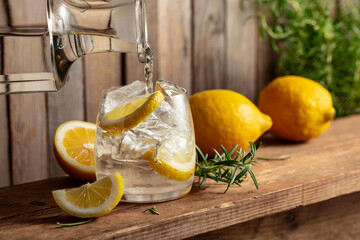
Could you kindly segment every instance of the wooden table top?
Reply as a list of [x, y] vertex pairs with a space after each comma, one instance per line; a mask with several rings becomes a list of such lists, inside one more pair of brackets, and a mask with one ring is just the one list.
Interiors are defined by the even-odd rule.
[[[120, 203], [112, 212], [87, 224], [74, 227], [59, 227], [56, 222], [71, 222], [77, 220], [65, 214], [56, 218], [44, 220], [43, 217], [55, 214], [60, 212], [51, 195], [51, 190], [77, 186], [82, 184], [67, 177], [63, 177], [8, 187], [0, 189], [0, 239], [108, 239], [112, 238], [131, 239], [159, 239], [184, 238], [211, 231], [246, 221], [322, 201], [346, 194], [360, 191], [360, 124], [360, 115], [335, 120], [327, 131], [321, 136], [306, 143], [291, 143], [277, 140], [268, 135], [264, 136], [261, 140], [263, 144], [258, 151], [257, 156], [268, 157], [278, 157], [284, 155], [291, 155], [289, 159], [281, 161], [261, 161], [263, 165], [257, 165], [252, 168], [261, 187], [257, 191], [251, 180], [246, 180], [241, 188], [236, 186], [231, 187], [227, 193], [223, 195], [226, 185], [208, 180], [203, 188], [199, 189], [195, 183], [191, 193], [180, 199], [163, 203], [151, 204], [142, 204]], [[155, 205], [161, 215], [156, 215], [143, 211]]]

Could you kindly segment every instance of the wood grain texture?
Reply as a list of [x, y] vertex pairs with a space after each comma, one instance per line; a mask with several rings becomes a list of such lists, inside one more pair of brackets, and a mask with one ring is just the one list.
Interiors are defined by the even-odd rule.
[[260, 92], [264, 89], [266, 85], [276, 77], [276, 61], [277, 57], [273, 50], [271, 48], [269, 41], [266, 39], [258, 39], [257, 62], [256, 61], [257, 67], [257, 72], [256, 70], [257, 78], [257, 87], [255, 95], [255, 102], [257, 105], [258, 96]]
[[[146, 0], [146, 7], [148, 34], [148, 41], [152, 49], [153, 53], [154, 60], [153, 79], [158, 79], [159, 77], [158, 71], [159, 67], [158, 42], [158, 23], [157, 12], [158, 0]], [[144, 64], [140, 63], [138, 59], [137, 53], [127, 53], [125, 55], [126, 63], [124, 63], [125, 67], [126, 77], [125, 82], [130, 83], [136, 80], [144, 81]]]
[[[9, 149], [9, 133], [8, 124], [7, 101], [7, 96], [0, 96], [0, 157], [0, 163], [2, 167], [0, 169], [0, 187], [4, 187], [11, 184], [11, 172], [10, 168]], [[3, 62], [4, 54], [4, 48], [3, 37], [0, 37], [0, 74], [4, 73], [4, 60]], [[6, 14], [3, 4], [0, 4], [0, 23], [7, 23]]]
[[1, 25], [8, 25], [7, 17], [6, 6], [5, 8], [4, 4], [0, 4], [0, 21]]
[[10, 185], [11, 183], [10, 169], [9, 148], [9, 133], [7, 115], [7, 100], [5, 96], [0, 96], [0, 157], [0, 162], [1, 166], [0, 171], [0, 187], [4, 187]]
[[[0, 232], [5, 239], [10, 236], [15, 239], [38, 238], [72, 238], [111, 239], [180, 239], [223, 228], [304, 206], [328, 200], [340, 196], [360, 191], [360, 137], [358, 133], [360, 129], [360, 115], [337, 119], [323, 135], [306, 143], [298, 144], [280, 141], [268, 135], [262, 138], [263, 145], [258, 151], [257, 156], [270, 157], [276, 157], [289, 154], [292, 158], [282, 161], [261, 161], [263, 165], [257, 165], [252, 168], [261, 187], [257, 191], [250, 180], [244, 182], [242, 188], [234, 187], [223, 195], [226, 185], [210, 181], [201, 189], [195, 184], [191, 193], [178, 200], [155, 204], [160, 215], [144, 213], [145, 209], [154, 206], [154, 204], [140, 204], [120, 203], [111, 213], [88, 224], [74, 228], [63, 229], [56, 226], [56, 222], [75, 221], [70, 216], [64, 215], [55, 219], [45, 221], [41, 218], [60, 211], [52, 199], [50, 191], [59, 187], [63, 188], [81, 183], [72, 181], [68, 178], [60, 178], [0, 189]], [[356, 200], [345, 199], [345, 204], [350, 204]], [[23, 200], [26, 195], [30, 195], [28, 201]], [[357, 207], [353, 213], [360, 214]], [[315, 219], [319, 217], [309, 211]], [[339, 207], [339, 215], [343, 208]], [[215, 218], [217, 221], [208, 221]]]
[[257, 87], [256, 80], [257, 42], [257, 24], [255, 19], [253, 18], [246, 20], [249, 16], [255, 14], [255, 11], [251, 1], [244, 1], [244, 9], [241, 11], [238, 0], [228, 0], [226, 3], [226, 10], [227, 14], [226, 23], [226, 36], [227, 54], [226, 63], [227, 67], [226, 74], [226, 80], [227, 88], [239, 92], [254, 102], [256, 102], [256, 95]]
[[[47, 130], [46, 113], [45, 94], [25, 94], [23, 95], [11, 95], [9, 98], [9, 105], [10, 113], [9, 120], [11, 128], [11, 136], [12, 182], [15, 184], [47, 178], [49, 175], [48, 170], [48, 151]], [[19, 73], [30, 70], [35, 72], [46, 70], [36, 63], [43, 61], [42, 60], [43, 43], [41, 38], [6, 38], [4, 41], [4, 71], [7, 72]], [[44, 0], [29, 1], [20, 3], [12, 0], [9, 6], [10, 12], [8, 18], [12, 26], [26, 26], [34, 24], [37, 25], [45, 24], [46, 20], [44, 15], [45, 11]], [[24, 56], [31, 56], [31, 60]]]
[[[277, 54], [272, 50], [269, 38], [268, 36], [261, 36], [259, 29], [261, 25], [261, 21], [257, 18], [257, 27], [256, 31], [257, 35], [257, 60], [256, 64], [257, 68], [256, 70], [257, 78], [257, 90], [255, 96], [255, 103], [257, 104], [259, 94], [265, 87], [268, 83], [275, 79], [276, 75], [276, 70]], [[257, 5], [255, 10], [263, 10], [261, 6]], [[272, 18], [268, 18], [267, 21], [272, 22]]]
[[85, 56], [84, 62], [85, 66], [85, 87], [86, 91], [85, 95], [86, 111], [86, 121], [95, 123], [99, 107], [99, 105], [102, 93], [102, 90], [108, 88], [112, 86], [121, 86], [121, 57], [119, 53], [103, 53], [90, 55]]
[[190, 94], [192, 91], [192, 71], [191, 67], [192, 63], [191, 44], [191, 0], [158, 0], [158, 50], [159, 78], [165, 80], [173, 82], [185, 88]]
[[14, 95], [10, 96], [10, 104], [11, 138], [12, 142], [11, 146], [12, 160], [12, 180], [13, 184], [16, 184], [48, 178], [49, 177], [47, 129], [46, 118], [46, 111], [45, 98], [44, 94], [28, 94], [24, 95]]
[[8, 0], [10, 12], [11, 26], [16, 27], [41, 27], [45, 28], [47, 26], [46, 17], [46, 0], [34, 0], [30, 1], [22, 0]]
[[221, 88], [226, 88], [225, 75], [226, 63], [225, 56], [226, 52], [225, 39], [225, 7], [226, 3], [225, 1], [211, 0], [197, 0], [193, 2], [193, 39], [194, 37], [193, 46], [193, 80], [194, 92], [197, 92], [208, 89]]
[[58, 92], [50, 93], [47, 94], [47, 111], [48, 117], [49, 155], [50, 175], [51, 177], [60, 176], [65, 174], [57, 162], [55, 157], [53, 148], [54, 136], [57, 128], [63, 123], [67, 121], [74, 120], [85, 120], [84, 99], [83, 62], [81, 58], [73, 64], [69, 74], [69, 79], [65, 86]]
[[359, 192], [311, 205], [297, 208], [292, 210], [266, 217], [239, 224], [226, 228], [211, 232], [206, 233], [189, 238], [187, 240], [208, 240], [217, 239], [230, 240], [234, 239], [243, 240], [254, 240], [267, 239], [278, 240], [293, 239], [291, 240], [314, 239], [322, 240], [335, 239], [348, 240], [359, 239], [360, 235], [360, 205], [358, 204], [360, 197], [360, 193]]

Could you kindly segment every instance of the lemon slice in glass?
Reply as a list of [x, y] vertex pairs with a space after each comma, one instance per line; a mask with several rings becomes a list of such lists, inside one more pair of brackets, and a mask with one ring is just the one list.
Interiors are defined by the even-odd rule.
[[163, 143], [158, 149], [157, 155], [155, 154], [156, 148], [154, 147], [149, 150], [142, 155], [142, 157], [153, 170], [166, 177], [173, 180], [178, 181], [184, 181], [188, 179], [193, 175], [195, 168], [195, 147], [188, 152], [187, 153], [185, 148], [178, 149], [175, 154], [171, 153], [167, 147]]
[[118, 135], [127, 130], [134, 128], [147, 118], [152, 112], [154, 112], [164, 99], [164, 96], [159, 90], [147, 97], [140, 97], [130, 102], [115, 108], [112, 110], [104, 114], [104, 115], [100, 121], [99, 126], [106, 131], [114, 135]]
[[52, 192], [55, 201], [62, 210], [73, 216], [81, 218], [88, 218], [99, 217], [104, 215], [111, 211], [119, 202], [123, 194], [124, 186], [122, 176], [118, 173], [114, 173], [114, 174], [94, 182], [85, 184], [78, 188], [66, 189], [57, 190]]

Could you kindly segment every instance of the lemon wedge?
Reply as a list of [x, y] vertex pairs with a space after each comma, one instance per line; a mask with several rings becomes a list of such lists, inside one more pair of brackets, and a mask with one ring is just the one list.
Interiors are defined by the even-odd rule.
[[100, 121], [99, 126], [106, 131], [114, 135], [118, 135], [127, 130], [134, 128], [147, 118], [152, 112], [154, 112], [164, 99], [164, 95], [159, 90], [147, 97], [140, 97], [135, 100], [115, 108], [109, 112], [105, 113]]
[[159, 147], [157, 155], [155, 154], [156, 148], [154, 147], [149, 150], [142, 155], [142, 157], [152, 169], [163, 176], [176, 181], [184, 181], [188, 179], [193, 175], [195, 168], [195, 146], [193, 151], [186, 153], [185, 148], [178, 150], [175, 154], [171, 154], [169, 150], [163, 144]]
[[52, 192], [55, 201], [62, 210], [73, 216], [81, 218], [90, 218], [99, 217], [104, 215], [111, 211], [119, 202], [123, 194], [124, 186], [122, 176], [118, 173], [114, 173], [114, 174], [94, 182], [85, 184], [78, 188], [66, 189], [57, 190]]
[[88, 181], [96, 181], [94, 163], [94, 146], [96, 130], [96, 125], [92, 123], [81, 121], [69, 121], [62, 124], [57, 128], [54, 139], [54, 151], [57, 161], [64, 171], [72, 177], [78, 179]]

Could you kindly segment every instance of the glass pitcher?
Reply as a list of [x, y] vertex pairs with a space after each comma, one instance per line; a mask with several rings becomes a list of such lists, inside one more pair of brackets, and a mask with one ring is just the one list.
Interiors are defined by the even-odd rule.
[[46, 24], [37, 23], [30, 26], [26, 20], [17, 22], [12, 21], [12, 16], [18, 16], [22, 5], [36, 4], [32, 1], [26, 0], [9, 0], [0, 2], [0, 94], [31, 92], [46, 92], [59, 90], [67, 81], [69, 70], [74, 62], [84, 55], [93, 53], [108, 52], [137, 52], [139, 61], [143, 63], [146, 62], [146, 53], [150, 48], [147, 41], [147, 26], [145, 0], [46, 0]]

